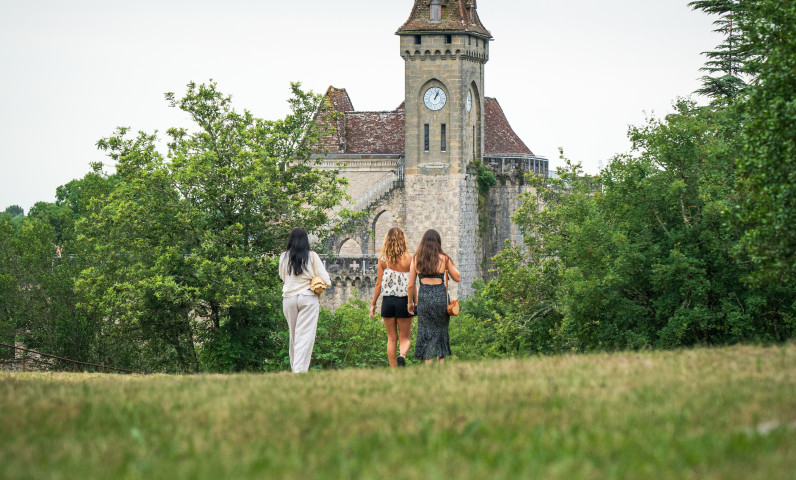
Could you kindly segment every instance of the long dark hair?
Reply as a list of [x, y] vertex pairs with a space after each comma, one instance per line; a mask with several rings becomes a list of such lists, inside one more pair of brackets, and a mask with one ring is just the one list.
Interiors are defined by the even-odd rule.
[[415, 266], [418, 273], [426, 275], [432, 275], [437, 273], [437, 268], [440, 261], [439, 254], [448, 255], [442, 250], [440, 234], [435, 229], [430, 229], [425, 232], [415, 253]]
[[288, 274], [297, 276], [302, 274], [309, 260], [310, 250], [309, 238], [305, 229], [301, 227], [297, 227], [292, 230], [289, 236], [287, 245], [288, 265]]

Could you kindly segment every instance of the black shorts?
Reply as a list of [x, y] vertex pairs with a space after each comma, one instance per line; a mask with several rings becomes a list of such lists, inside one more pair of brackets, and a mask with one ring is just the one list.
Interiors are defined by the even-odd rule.
[[412, 316], [408, 311], [408, 297], [404, 296], [403, 297], [393, 296], [383, 296], [382, 300], [381, 315], [384, 318], [409, 318]]

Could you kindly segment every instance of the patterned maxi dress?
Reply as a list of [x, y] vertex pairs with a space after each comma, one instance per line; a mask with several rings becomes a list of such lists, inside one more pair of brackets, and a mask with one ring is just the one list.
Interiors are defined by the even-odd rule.
[[419, 360], [432, 359], [438, 357], [446, 357], [451, 355], [449, 340], [449, 328], [450, 318], [447, 312], [448, 298], [445, 284], [433, 285], [422, 284], [422, 278], [439, 278], [444, 280], [444, 273], [438, 273], [433, 275], [419, 275], [420, 281], [416, 310], [418, 318], [418, 326], [415, 353], [415, 358]]

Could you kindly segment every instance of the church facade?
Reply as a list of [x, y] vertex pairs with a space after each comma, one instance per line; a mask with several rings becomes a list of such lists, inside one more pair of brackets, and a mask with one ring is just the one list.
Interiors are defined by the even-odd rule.
[[[451, 287], [454, 295], [463, 298], [471, 295], [474, 281], [487, 275], [489, 259], [500, 251], [507, 239], [518, 241], [519, 233], [510, 220], [519, 205], [519, 196], [526, 187], [524, 180], [527, 173], [548, 176], [548, 160], [535, 155], [514, 132], [497, 99], [484, 96], [485, 66], [488, 61], [492, 34], [482, 25], [475, 0], [415, 0], [409, 19], [396, 32], [400, 40], [400, 54], [405, 63], [405, 99], [395, 110], [375, 112], [356, 111], [345, 88], [328, 87], [326, 98], [331, 109], [338, 113], [334, 121], [327, 115], [319, 120], [329, 123], [330, 132], [318, 146], [323, 168], [337, 168], [349, 181], [350, 209], [366, 212], [366, 218], [351, 226], [350, 233], [330, 238], [326, 249], [334, 253], [326, 260], [333, 282], [326, 296], [327, 306], [334, 307], [354, 295], [369, 298], [373, 292], [378, 254], [386, 231], [395, 226], [405, 229], [412, 252], [425, 231], [433, 227], [441, 233], [444, 250], [453, 258], [462, 274], [462, 283]], [[480, 162], [496, 174], [499, 182], [486, 193], [478, 191], [476, 166]]]

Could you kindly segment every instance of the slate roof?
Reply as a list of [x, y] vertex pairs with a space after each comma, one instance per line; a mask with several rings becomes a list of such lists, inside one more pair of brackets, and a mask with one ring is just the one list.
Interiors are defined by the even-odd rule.
[[[322, 152], [345, 154], [386, 154], [403, 155], [405, 144], [405, 110], [403, 101], [394, 111], [372, 112], [358, 112], [353, 110], [353, 106], [346, 90], [329, 86], [326, 95], [333, 109], [341, 114], [333, 124], [328, 113], [319, 117], [318, 121], [334, 127], [321, 141], [317, 151]], [[484, 114], [484, 156], [503, 156], [534, 155], [531, 151], [512, 129], [498, 101], [486, 96]]]
[[441, 0], [442, 6], [442, 16], [440, 22], [431, 22], [429, 0], [416, 0], [409, 18], [396, 32], [397, 35], [404, 35], [422, 32], [438, 32], [472, 33], [485, 38], [492, 38], [490, 32], [483, 26], [477, 12], [476, 0]]

